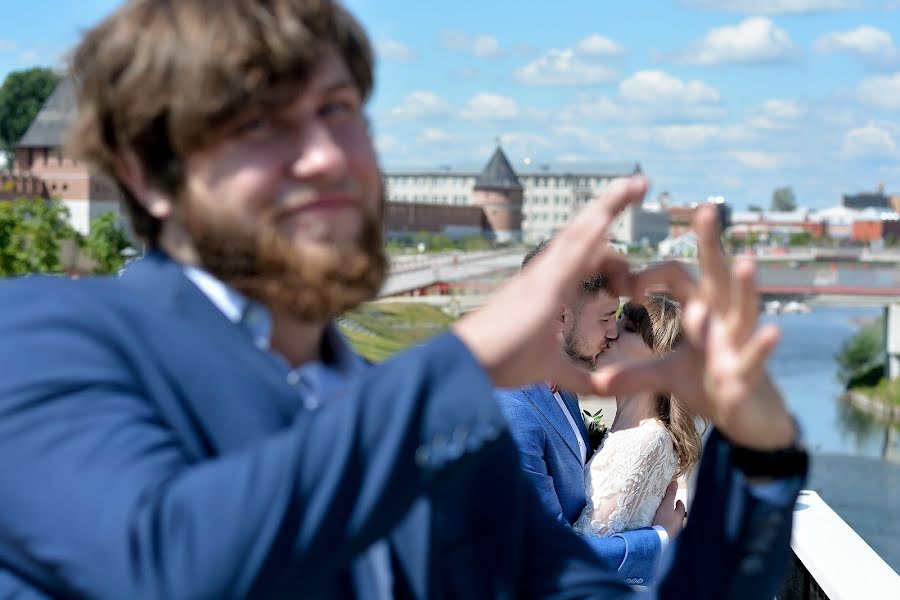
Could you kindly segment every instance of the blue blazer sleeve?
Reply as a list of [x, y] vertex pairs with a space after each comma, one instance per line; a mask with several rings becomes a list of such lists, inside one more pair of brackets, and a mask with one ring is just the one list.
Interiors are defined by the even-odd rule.
[[279, 595], [289, 589], [313, 596], [350, 558], [384, 535], [408, 509], [414, 498], [437, 481], [445, 481], [506, 430], [484, 372], [459, 340], [449, 333], [367, 372], [341, 401], [314, 411], [299, 411], [293, 424], [244, 449], [203, 461], [191, 456], [154, 406], [153, 392], [170, 374], [163, 368], [146, 381], [136, 374], [162, 357], [142, 355], [126, 345], [128, 324], [110, 314], [95, 295], [81, 294], [81, 288], [19, 283], [0, 287], [0, 562], [50, 596], [124, 598], [220, 598]]
[[788, 494], [770, 498], [761, 498], [755, 495], [744, 477], [730, 462], [731, 445], [714, 429], [707, 442], [698, 472], [697, 489], [688, 525], [675, 541], [674, 559], [660, 587], [660, 598], [695, 598], [699, 600], [725, 598], [741, 600], [771, 600], [778, 591], [785, 577], [789, 560], [791, 528], [794, 503], [806, 476], [782, 480]]
[[[495, 390], [495, 397], [507, 422], [518, 450], [519, 463], [527, 481], [535, 491], [538, 504], [561, 524], [571, 530], [571, 525], [563, 515], [559, 500], [544, 454], [546, 431], [532, 409], [510, 394], [502, 390]], [[603, 563], [606, 571], [622, 579], [641, 579], [643, 584], [653, 581], [661, 551], [661, 544], [658, 533], [651, 529], [642, 529], [604, 538], [596, 536], [582, 536]]]

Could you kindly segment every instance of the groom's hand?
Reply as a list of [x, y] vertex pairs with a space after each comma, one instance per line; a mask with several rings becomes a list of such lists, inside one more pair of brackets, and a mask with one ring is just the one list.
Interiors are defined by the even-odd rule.
[[675, 501], [675, 498], [678, 486], [676, 481], [672, 481], [667, 488], [666, 492], [654, 517], [652, 524], [661, 526], [665, 529], [670, 541], [674, 539], [680, 532], [684, 525], [685, 511], [685, 507], [681, 500]]

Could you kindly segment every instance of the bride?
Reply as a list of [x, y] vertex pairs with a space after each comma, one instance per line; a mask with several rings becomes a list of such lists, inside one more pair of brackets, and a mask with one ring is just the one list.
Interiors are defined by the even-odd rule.
[[[701, 450], [701, 438], [695, 423], [695, 417], [671, 394], [646, 392], [627, 397], [616, 397], [616, 416], [608, 434], [585, 468], [586, 506], [573, 527], [580, 532], [603, 536], [649, 526], [670, 482], [687, 471], [698, 461]], [[681, 339], [681, 309], [677, 303], [663, 296], [651, 296], [643, 306], [633, 303], [626, 304], [619, 315], [618, 337], [597, 359], [597, 366], [646, 359], [671, 351]]]

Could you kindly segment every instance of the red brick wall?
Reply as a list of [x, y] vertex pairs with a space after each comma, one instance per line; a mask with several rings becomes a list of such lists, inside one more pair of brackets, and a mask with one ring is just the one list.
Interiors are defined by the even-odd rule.
[[857, 221], [853, 223], [852, 228], [851, 239], [858, 241], [871, 241], [883, 238], [883, 225], [881, 220], [877, 221]]
[[385, 211], [385, 227], [387, 231], [405, 231], [414, 232], [418, 231], [441, 232], [449, 225], [466, 226], [484, 230], [484, 217], [482, 208], [475, 206], [459, 206], [422, 203], [388, 202]]

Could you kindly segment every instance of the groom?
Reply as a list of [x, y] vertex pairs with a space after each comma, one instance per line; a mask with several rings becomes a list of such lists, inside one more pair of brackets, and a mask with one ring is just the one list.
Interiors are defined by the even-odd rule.
[[[586, 503], [584, 467], [591, 454], [588, 434], [581, 416], [576, 395], [543, 382], [518, 388], [495, 390], [495, 397], [508, 422], [519, 452], [519, 461], [526, 478], [536, 488], [541, 503], [549, 513], [566, 526], [571, 526], [580, 515]], [[628, 584], [649, 584], [653, 578], [660, 555], [670, 539], [681, 530], [684, 514], [683, 504], [673, 508], [675, 487], [671, 485], [656, 514], [653, 527], [617, 534], [610, 537], [588, 536], [584, 537], [595, 551], [606, 563], [610, 571]], [[608, 279], [602, 274], [583, 281], [575, 301], [561, 306], [557, 321], [564, 351], [576, 363], [591, 369], [597, 357], [618, 337], [616, 322], [619, 299], [610, 293]], [[543, 242], [528, 253], [522, 264], [523, 268], [544, 250], [548, 243]]]

